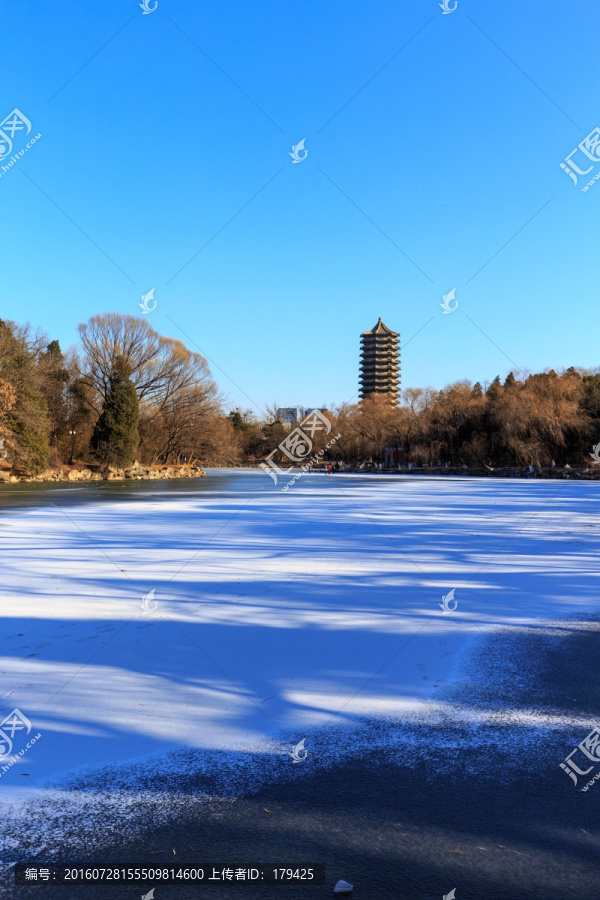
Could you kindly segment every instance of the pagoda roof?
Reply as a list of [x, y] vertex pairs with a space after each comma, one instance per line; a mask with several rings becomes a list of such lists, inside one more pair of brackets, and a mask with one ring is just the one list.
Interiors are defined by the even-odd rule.
[[362, 333], [363, 336], [372, 335], [389, 335], [395, 337], [399, 337], [399, 333], [394, 332], [386, 326], [383, 322], [381, 317], [379, 317], [378, 321], [372, 330]]

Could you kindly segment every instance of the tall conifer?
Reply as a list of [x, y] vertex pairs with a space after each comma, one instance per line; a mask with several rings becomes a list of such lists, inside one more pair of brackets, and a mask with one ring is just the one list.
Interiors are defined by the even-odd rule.
[[138, 424], [139, 418], [139, 404], [136, 390], [130, 378], [131, 371], [123, 357], [119, 355], [116, 359], [110, 378], [109, 391], [100, 416], [95, 426], [91, 441], [91, 447], [98, 459], [107, 464], [122, 467], [129, 465], [133, 462], [139, 442]]

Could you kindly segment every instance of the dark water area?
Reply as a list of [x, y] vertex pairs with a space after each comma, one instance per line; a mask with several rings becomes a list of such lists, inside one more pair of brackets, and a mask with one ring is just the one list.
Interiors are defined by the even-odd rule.
[[[206, 477], [189, 479], [92, 481], [81, 483], [56, 482], [0, 484], [0, 512], [4, 511], [51, 506], [70, 507], [86, 504], [124, 500], [131, 501], [162, 498], [167, 499], [193, 497], [218, 493], [225, 497], [229, 495], [279, 493], [288, 480], [280, 478], [276, 486], [270, 477], [259, 469], [206, 469]], [[352, 475], [341, 476], [313, 473], [303, 475], [292, 487], [293, 492], [309, 489], [329, 490], [342, 488], [349, 485], [371, 487], [374, 482], [378, 485], [391, 481], [399, 481], [398, 476]], [[399, 476], [406, 481], [417, 479], [407, 476]]]
[[177, 497], [196, 496], [217, 491], [225, 495], [229, 493], [253, 493], [273, 490], [272, 481], [262, 473], [243, 470], [208, 470], [205, 478], [158, 480], [138, 480], [93, 481], [71, 484], [64, 482], [0, 484], [0, 511], [43, 507], [55, 505], [64, 507], [123, 500], [131, 501], [144, 500], [150, 497], [170, 499]]

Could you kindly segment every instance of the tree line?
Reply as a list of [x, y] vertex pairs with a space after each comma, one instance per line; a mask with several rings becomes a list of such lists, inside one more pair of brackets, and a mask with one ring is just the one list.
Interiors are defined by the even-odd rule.
[[[341, 435], [323, 458], [352, 464], [368, 462], [384, 463], [387, 450], [396, 450], [398, 457], [417, 465], [451, 464], [471, 467], [490, 466], [537, 466], [590, 464], [590, 453], [600, 441], [600, 373], [572, 367], [559, 374], [552, 370], [544, 373], [520, 375], [510, 372], [502, 383], [499, 375], [484, 387], [480, 382], [459, 381], [439, 390], [428, 388], [406, 388], [398, 405], [392, 405], [384, 395], [374, 395], [356, 404], [344, 404], [327, 413], [334, 434]], [[242, 435], [245, 454], [263, 454], [286, 438], [287, 429], [276, 421], [268, 428], [238, 411], [233, 416], [234, 428]], [[329, 438], [323, 433], [317, 433], [313, 440], [313, 450], [322, 450]], [[290, 465], [282, 451], [273, 457], [283, 465]]]
[[[256, 464], [271, 454], [278, 465], [291, 465], [281, 447], [291, 429], [277, 419], [276, 404], [260, 415], [239, 409], [228, 412], [204, 358], [178, 340], [159, 335], [145, 318], [112, 313], [97, 315], [79, 327], [80, 345], [63, 352], [58, 342], [30, 326], [0, 319], [0, 457], [21, 472], [36, 475], [48, 468], [81, 461], [124, 467], [136, 460], [145, 465], [193, 463], [208, 466]], [[587, 463], [592, 448], [600, 442], [600, 372], [574, 368], [527, 375], [510, 372], [503, 382], [498, 375], [489, 385], [460, 381], [441, 389], [407, 388], [396, 407], [380, 394], [356, 404], [342, 404], [325, 413], [334, 434], [340, 436], [322, 458], [347, 463], [384, 462], [386, 450], [395, 449], [415, 465], [446, 463], [471, 466], [556, 465]], [[312, 435], [311, 455], [325, 447], [330, 438], [323, 430]]]

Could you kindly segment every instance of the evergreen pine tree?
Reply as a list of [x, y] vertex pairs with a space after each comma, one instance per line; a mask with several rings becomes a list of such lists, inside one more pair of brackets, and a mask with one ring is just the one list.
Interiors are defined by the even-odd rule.
[[33, 475], [40, 474], [48, 465], [50, 423], [47, 403], [41, 389], [41, 377], [34, 353], [28, 347], [26, 338], [20, 334], [14, 324], [0, 320], [0, 380], [12, 387], [13, 398], [9, 410], [0, 410], [0, 418], [5, 424], [9, 438], [10, 457], [9, 461], [23, 467], [26, 472]]
[[234, 431], [246, 431], [246, 424], [238, 409], [229, 413], [229, 417], [231, 421]]
[[116, 359], [110, 378], [109, 391], [100, 416], [95, 426], [90, 443], [91, 448], [98, 459], [107, 464], [122, 467], [128, 466], [133, 462], [139, 442], [138, 424], [139, 418], [139, 404], [136, 390], [130, 378], [131, 371], [123, 357], [119, 355]]
[[500, 379], [500, 376], [496, 376], [492, 382], [487, 389], [486, 394], [491, 400], [495, 400], [501, 395], [502, 391]]
[[38, 367], [41, 378], [41, 389], [48, 405], [51, 426], [50, 437], [51, 446], [56, 447], [60, 437], [64, 435], [67, 429], [66, 418], [67, 420], [66, 392], [65, 388], [69, 381], [69, 373], [58, 341], [54, 340], [47, 345], [45, 352], [40, 353], [38, 359]]

